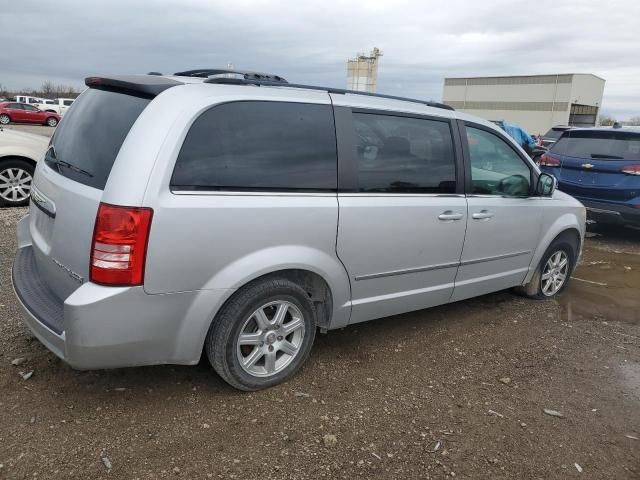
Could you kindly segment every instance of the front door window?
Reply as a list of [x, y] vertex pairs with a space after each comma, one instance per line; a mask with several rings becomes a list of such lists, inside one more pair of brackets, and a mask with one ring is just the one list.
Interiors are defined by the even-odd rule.
[[531, 189], [531, 171], [525, 162], [508, 143], [497, 135], [484, 130], [467, 126], [466, 128], [471, 166], [472, 188], [472, 193], [478, 195], [494, 195], [518, 197], [524, 197], [529, 196]]

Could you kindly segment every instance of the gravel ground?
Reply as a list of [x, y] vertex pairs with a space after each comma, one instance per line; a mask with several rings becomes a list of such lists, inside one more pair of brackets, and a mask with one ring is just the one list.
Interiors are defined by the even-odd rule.
[[48, 126], [37, 125], [21, 124], [13, 124], [13, 123], [3, 128], [16, 130], [48, 137], [52, 137], [54, 130], [56, 129]]
[[[49, 479], [262, 478], [486, 478], [563, 479], [568, 478], [611, 479], [640, 478], [640, 231], [630, 230], [607, 231], [588, 239], [583, 261], [572, 284], [559, 301], [536, 302], [503, 292], [433, 309], [388, 318], [320, 335], [305, 369], [288, 383], [259, 393], [240, 393], [226, 386], [204, 362], [196, 367], [163, 366], [92, 372], [74, 372], [37, 342], [22, 324], [10, 284], [10, 270], [15, 248], [15, 223], [25, 210], [0, 210], [1, 309], [0, 342], [0, 479], [45, 478]], [[560, 412], [562, 417], [545, 414], [543, 408]], [[24, 363], [14, 367], [12, 360], [23, 358]], [[27, 381], [20, 374], [34, 373]]]

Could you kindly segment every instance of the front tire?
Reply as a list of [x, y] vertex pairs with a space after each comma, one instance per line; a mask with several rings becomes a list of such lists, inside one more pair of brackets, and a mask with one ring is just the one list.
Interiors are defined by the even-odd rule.
[[46, 119], [46, 124], [51, 127], [56, 127], [58, 123], [58, 121], [57, 119], [53, 117], [50, 117]]
[[206, 339], [205, 348], [209, 360], [214, 369], [227, 383], [240, 390], [253, 391], [267, 388], [285, 381], [298, 371], [310, 353], [316, 331], [316, 316], [314, 307], [306, 291], [297, 284], [285, 278], [272, 278], [258, 281], [242, 288], [225, 304], [214, 320]]
[[6, 114], [1, 114], [0, 117], [0, 125], [7, 125], [9, 124], [11, 120], [10, 117]]
[[26, 161], [18, 159], [11, 159], [0, 162], [0, 206], [9, 206], [14, 207], [27, 205], [30, 197], [32, 179], [34, 171], [34, 166]]
[[539, 265], [530, 282], [520, 290], [527, 296], [536, 299], [548, 299], [553, 298], [562, 292], [566, 287], [573, 271], [577, 255], [575, 246], [565, 238], [559, 238], [553, 241], [543, 256]]

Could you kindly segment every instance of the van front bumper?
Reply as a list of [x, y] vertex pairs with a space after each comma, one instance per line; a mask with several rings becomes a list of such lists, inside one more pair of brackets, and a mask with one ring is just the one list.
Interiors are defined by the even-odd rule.
[[38, 274], [31, 245], [18, 249], [12, 272], [12, 284], [21, 309], [24, 322], [38, 339], [52, 352], [74, 368], [81, 370], [163, 364], [196, 364], [200, 360], [204, 339], [217, 308], [230, 294], [230, 290], [206, 290], [165, 294], [147, 294], [142, 286], [132, 287], [107, 287], [89, 283], [82, 284], [64, 301], [57, 298]]

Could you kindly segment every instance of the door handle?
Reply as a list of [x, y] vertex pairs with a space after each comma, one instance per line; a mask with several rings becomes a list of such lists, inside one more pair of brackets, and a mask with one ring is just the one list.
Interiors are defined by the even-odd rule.
[[447, 210], [438, 216], [439, 220], [444, 221], [456, 221], [462, 219], [464, 215], [461, 213], [457, 213], [450, 210]]
[[494, 213], [487, 210], [483, 210], [479, 212], [477, 212], [472, 214], [472, 218], [478, 220], [487, 220], [493, 217]]

